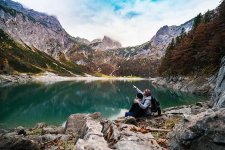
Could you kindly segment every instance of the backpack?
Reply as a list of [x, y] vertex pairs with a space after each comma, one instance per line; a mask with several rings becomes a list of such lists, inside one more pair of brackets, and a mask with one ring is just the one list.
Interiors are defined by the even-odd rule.
[[150, 106], [151, 112], [158, 112], [158, 115], [161, 115], [160, 103], [156, 98], [152, 97], [151, 100], [151, 108]]

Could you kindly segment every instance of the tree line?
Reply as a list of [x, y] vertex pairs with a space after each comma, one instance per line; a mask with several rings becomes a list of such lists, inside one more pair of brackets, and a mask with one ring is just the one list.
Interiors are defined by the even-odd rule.
[[168, 46], [164, 57], [162, 58], [160, 66], [158, 69], [158, 73], [163, 76], [191, 75], [204, 75], [208, 76], [214, 74], [218, 70], [222, 57], [225, 56], [225, 0], [223, 0], [218, 8], [216, 13], [213, 11], [207, 11], [203, 16], [201, 13], [194, 18], [192, 30], [187, 33], [183, 29], [180, 36], [172, 40]]

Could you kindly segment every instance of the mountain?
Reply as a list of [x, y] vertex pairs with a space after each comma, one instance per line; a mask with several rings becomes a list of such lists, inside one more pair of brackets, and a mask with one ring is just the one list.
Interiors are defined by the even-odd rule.
[[96, 39], [92, 41], [78, 37], [75, 38], [71, 36], [65, 31], [56, 17], [48, 15], [44, 13], [37, 12], [31, 9], [24, 8], [21, 4], [8, 0], [2, 0], [0, 3], [0, 29], [11, 38], [10, 39], [24, 47], [28, 47], [32, 51], [39, 51], [43, 54], [47, 54], [56, 61], [63, 64], [68, 63], [77, 68], [81, 68], [81, 71], [84, 72], [93, 74], [97, 72], [109, 75], [124, 76], [134, 75], [135, 76], [143, 76], [150, 77], [157, 76], [157, 70], [161, 62], [161, 58], [165, 56], [167, 48], [172, 40], [183, 35], [188, 33], [194, 27], [194, 19], [191, 20], [179, 26], [162, 26], [151, 39], [151, 40], [138, 46], [128, 47], [124, 47], [117, 41], [105, 36], [101, 39]]
[[48, 14], [38, 12], [31, 9], [24, 8], [21, 4], [15, 2], [10, 0], [0, 1], [0, 29], [2, 29], [14, 39], [18, 42], [22, 42], [29, 46], [32, 46], [41, 51], [46, 53], [55, 58], [58, 59], [61, 54], [65, 55], [74, 45], [78, 45], [79, 43], [63, 29], [60, 23], [56, 17], [47, 15]]
[[168, 45], [172, 40], [174, 37], [174, 39], [182, 34], [182, 32], [186, 32], [186, 33], [192, 29], [193, 23], [193, 19], [179, 26], [174, 26], [176, 25], [171, 26], [167, 26], [167, 25], [162, 27], [157, 31], [156, 35], [153, 36], [149, 43], [149, 51], [148, 51], [150, 55], [154, 54], [154, 55], [159, 57], [160, 58], [165, 55], [165, 51]]
[[[65, 63], [70, 62], [71, 66], [77, 68], [76, 61], [72, 59], [76, 52], [87, 51], [91, 51], [91, 48], [86, 45], [81, 43], [71, 36], [64, 30], [59, 22], [56, 17], [47, 15], [48, 14], [38, 12], [31, 9], [24, 8], [21, 4], [15, 2], [10, 0], [4, 0], [0, 2], [0, 29], [12, 39], [15, 42], [32, 50], [34, 49], [38, 51], [44, 52], [53, 58], [61, 63]], [[87, 71], [86, 67], [79, 64], [82, 69]]]
[[[160, 64], [161, 59], [165, 54], [166, 49], [170, 42], [174, 39], [182, 34], [186, 33], [192, 29], [193, 23], [193, 19], [179, 26], [164, 26], [157, 31], [156, 35], [153, 36], [151, 40], [143, 44], [137, 46], [121, 48], [113, 49], [109, 49], [100, 53], [95, 52], [92, 60], [96, 65], [96, 66], [101, 73], [119, 76], [131, 76], [129, 75], [138, 76], [143, 76], [147, 77], [150, 76], [152, 77], [157, 76], [157, 70]], [[100, 42], [100, 40], [96, 40], [95, 43]]]
[[107, 36], [104, 36], [103, 39], [96, 39], [92, 41], [89, 45], [91, 47], [95, 50], [100, 51], [104, 51], [110, 49], [115, 49], [120, 48], [122, 47], [121, 43], [117, 42], [119, 41], [114, 40]]
[[66, 76], [71, 75], [82, 75], [82, 71], [80, 67], [68, 61], [66, 61], [63, 63], [56, 60], [50, 56], [45, 53], [38, 50], [34, 47], [29, 47], [28, 45], [17, 42], [1, 29], [0, 30], [0, 73], [7, 74], [29, 73], [36, 74], [36, 73], [40, 73], [46, 71], [52, 72], [57, 74]]
[[168, 48], [167, 48], [165, 56], [162, 60], [162, 62], [159, 68], [159, 74], [166, 76], [187, 76], [185, 75], [192, 76], [212, 76], [217, 72], [219, 68], [220, 62], [223, 56], [225, 56], [225, 18], [225, 1], [223, 1], [220, 6], [216, 9], [212, 11], [207, 11], [204, 15], [200, 14], [195, 17], [192, 30], [186, 34], [178, 38], [170, 43]]

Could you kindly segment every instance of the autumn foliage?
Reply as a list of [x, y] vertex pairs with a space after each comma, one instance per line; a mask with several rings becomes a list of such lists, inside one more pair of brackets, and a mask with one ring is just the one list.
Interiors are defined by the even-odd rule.
[[199, 14], [194, 20], [193, 28], [190, 32], [182, 34], [182, 35], [171, 42], [168, 47], [165, 55], [162, 59], [162, 61], [158, 71], [161, 75], [167, 76], [186, 75], [212, 75], [218, 70], [220, 62], [223, 56], [225, 56], [225, 0], [223, 0], [218, 8], [218, 12], [214, 13], [214, 11], [209, 11], [203, 15]]

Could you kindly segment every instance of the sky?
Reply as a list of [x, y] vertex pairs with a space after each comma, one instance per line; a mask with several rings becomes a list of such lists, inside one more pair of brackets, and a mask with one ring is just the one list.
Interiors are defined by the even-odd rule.
[[97, 38], [103, 38], [104, 35], [108, 36], [115, 40], [119, 41], [124, 46], [133, 46], [145, 43], [151, 39], [160, 27], [167, 25], [180, 25], [193, 18], [199, 14], [215, 8], [218, 6], [221, 0], [14, 0], [24, 5], [25, 7], [56, 16], [65, 30], [71, 35], [75, 37], [79, 36], [79, 37], [88, 39], [90, 41]]

